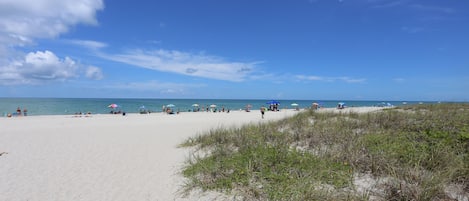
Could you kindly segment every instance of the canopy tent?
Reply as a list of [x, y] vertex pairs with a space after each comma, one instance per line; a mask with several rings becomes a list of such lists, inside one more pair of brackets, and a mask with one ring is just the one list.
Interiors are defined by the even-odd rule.
[[338, 109], [344, 109], [346, 106], [347, 105], [343, 102], [339, 102], [337, 106]]
[[266, 102], [266, 104], [273, 105], [281, 104], [280, 103], [280, 102], [276, 100], [273, 100]]

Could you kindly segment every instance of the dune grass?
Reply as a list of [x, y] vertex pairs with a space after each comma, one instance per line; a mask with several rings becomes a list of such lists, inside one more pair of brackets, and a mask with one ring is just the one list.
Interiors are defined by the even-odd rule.
[[[457, 199], [469, 195], [469, 104], [439, 104], [437, 105], [416, 105], [384, 110], [365, 114], [305, 111], [293, 117], [274, 122], [229, 129], [216, 129], [185, 141], [181, 146], [194, 148], [194, 157], [188, 160], [182, 172], [187, 179], [185, 192], [198, 189], [224, 192], [248, 200], [370, 200], [432, 200]], [[357, 175], [370, 175], [381, 182], [364, 192], [357, 191], [357, 187], [354, 181]], [[449, 186], [457, 186], [460, 191], [448, 193]]]

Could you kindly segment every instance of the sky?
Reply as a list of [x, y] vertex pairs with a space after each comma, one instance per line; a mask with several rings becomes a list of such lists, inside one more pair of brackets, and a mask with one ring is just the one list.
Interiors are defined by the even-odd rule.
[[0, 0], [0, 97], [126, 98], [248, 99], [353, 100], [440, 101], [469, 101], [469, 1], [463, 0], [259, 0], [142, 0], [138, 1], [124, 0]]

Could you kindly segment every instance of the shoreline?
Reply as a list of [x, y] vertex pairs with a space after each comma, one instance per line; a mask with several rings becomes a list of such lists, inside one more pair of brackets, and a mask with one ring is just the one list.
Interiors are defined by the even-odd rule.
[[[18, 107], [22, 110], [27, 110], [29, 116], [46, 115], [72, 115], [79, 112], [84, 113], [90, 112], [93, 114], [109, 114], [111, 110], [129, 113], [137, 113], [141, 110], [148, 110], [156, 113], [163, 111], [162, 106], [175, 105], [173, 109], [183, 112], [187, 112], [197, 108], [193, 105], [198, 105], [201, 110], [206, 108], [212, 105], [216, 105], [219, 110], [223, 108], [233, 111], [244, 110], [247, 105], [251, 105], [253, 109], [259, 109], [263, 106], [268, 107], [270, 101], [257, 99], [162, 99], [140, 99], [136, 98], [126, 99], [113, 98], [109, 99], [103, 98], [93, 98], [89, 99], [77, 98], [4, 98], [0, 98], [0, 115], [5, 116], [9, 113], [12, 114], [17, 112]], [[310, 108], [313, 103], [317, 103], [323, 107], [329, 108], [333, 108], [337, 106], [338, 102], [345, 102], [348, 107], [361, 107], [384, 106], [388, 103], [392, 105], [399, 106], [405, 103], [410, 104], [419, 104], [419, 102], [407, 101], [409, 102], [399, 101], [377, 100], [277, 100], [280, 101], [279, 109], [290, 109], [294, 108], [292, 104], [297, 104], [301, 108]], [[109, 106], [113, 104], [117, 104], [118, 108], [112, 109]]]
[[[104, 201], [145, 200], [198, 200], [215, 195], [209, 193], [204, 195], [196, 194], [182, 199], [177, 193], [184, 181], [179, 171], [190, 153], [190, 149], [178, 148], [179, 144], [190, 137], [205, 133], [213, 129], [234, 127], [278, 120], [295, 115], [299, 112], [292, 109], [284, 109], [278, 112], [267, 111], [263, 120], [259, 110], [212, 113], [208, 112], [183, 112], [173, 115], [158, 113], [146, 114], [130, 113], [125, 116], [109, 114], [94, 114], [89, 117], [73, 117], [73, 115], [44, 115], [8, 118], [0, 118], [1, 131], [0, 136], [0, 164], [0, 174], [3, 178], [0, 182], [0, 200], [100, 200]], [[339, 111], [359, 110], [365, 112], [383, 108], [356, 107]], [[319, 109], [323, 112], [334, 109]]]
[[[100, 116], [123, 116], [122, 113], [113, 114], [109, 113], [91, 113], [87, 114], [83, 113], [81, 114], [59, 114], [29, 115], [25, 116], [21, 115], [14, 115], [10, 117], [4, 116], [0, 116], [0, 119], [5, 118], [26, 118], [47, 117], [82, 117], [89, 116], [87, 117]], [[164, 112], [158, 111], [145, 114], [141, 114], [138, 112], [125, 112], [125, 116], [132, 115], [143, 115], [141, 116], [150, 115], [168, 115], [195, 114], [228, 114], [233, 112], [238, 113], [236, 112], [252, 113], [260, 113], [260, 109], [252, 109], [248, 112], [242, 109], [236, 110], [230, 110], [230, 112], [210, 112], [202, 111], [194, 112], [184, 111], [180, 111], [179, 114], [167, 114]], [[392, 107], [388, 107], [366, 106], [354, 106], [350, 107], [347, 107], [343, 109], [338, 109], [334, 107], [324, 107], [315, 111], [320, 112], [325, 112], [329, 111], [336, 112], [356, 112], [360, 113], [372, 111], [380, 110], [388, 108], [394, 108]], [[291, 108], [283, 108], [278, 111], [265, 111], [268, 112], [276, 112], [289, 111], [300, 112], [310, 109], [308, 108], [301, 108], [300, 110], [296, 110]]]

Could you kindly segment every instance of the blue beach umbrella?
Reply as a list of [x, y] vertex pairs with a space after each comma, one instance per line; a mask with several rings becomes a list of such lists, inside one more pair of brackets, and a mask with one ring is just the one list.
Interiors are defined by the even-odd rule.
[[339, 102], [338, 104], [338, 108], [341, 109], [345, 108], [345, 103], [343, 102]]
[[271, 105], [280, 104], [280, 102], [276, 100], [273, 100], [269, 101], [265, 104], [267, 104]]

